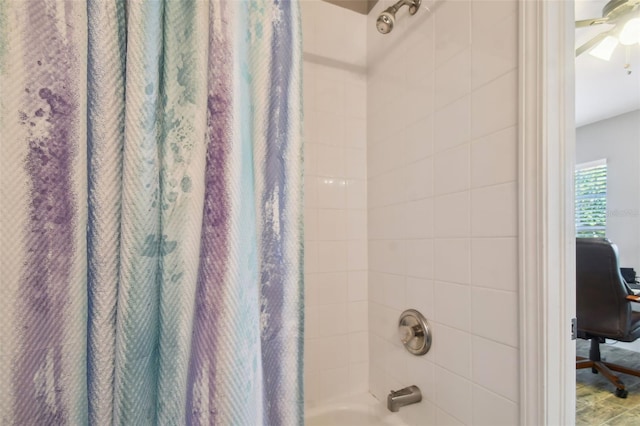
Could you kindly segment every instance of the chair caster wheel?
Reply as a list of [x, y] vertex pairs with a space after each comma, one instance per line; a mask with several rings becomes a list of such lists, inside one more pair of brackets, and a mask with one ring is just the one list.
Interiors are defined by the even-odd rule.
[[628, 394], [628, 391], [625, 389], [616, 389], [615, 394], [616, 397], [621, 398], [627, 398]]

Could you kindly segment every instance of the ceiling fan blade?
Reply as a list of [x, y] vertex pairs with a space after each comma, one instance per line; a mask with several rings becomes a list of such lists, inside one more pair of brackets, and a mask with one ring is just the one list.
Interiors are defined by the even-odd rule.
[[598, 34], [594, 37], [582, 45], [577, 48], [575, 56], [577, 57], [583, 53], [587, 51], [596, 45], [609, 35], [613, 33], [613, 29], [612, 29]]
[[606, 18], [596, 18], [592, 19], [580, 20], [575, 22], [575, 26], [576, 28], [580, 28], [607, 23], [609, 19], [609, 18], [604, 17]]

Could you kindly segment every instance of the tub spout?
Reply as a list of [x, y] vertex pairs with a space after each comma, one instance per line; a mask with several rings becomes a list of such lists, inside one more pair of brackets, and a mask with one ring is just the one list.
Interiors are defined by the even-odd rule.
[[399, 411], [400, 407], [419, 402], [422, 400], [421, 390], [417, 386], [413, 385], [396, 391], [391, 391], [387, 399], [387, 407], [390, 411], [395, 412]]

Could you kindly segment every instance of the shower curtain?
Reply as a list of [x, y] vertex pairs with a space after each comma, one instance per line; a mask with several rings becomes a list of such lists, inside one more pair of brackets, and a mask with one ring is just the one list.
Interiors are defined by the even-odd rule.
[[302, 423], [302, 267], [301, 41], [298, 3], [281, 0], [0, 0], [0, 388], [0, 424], [62, 424], [161, 424], [279, 425]]

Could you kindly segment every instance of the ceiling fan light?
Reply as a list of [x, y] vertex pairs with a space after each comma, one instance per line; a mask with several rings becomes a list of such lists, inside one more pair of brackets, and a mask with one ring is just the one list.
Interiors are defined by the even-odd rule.
[[608, 61], [611, 57], [614, 51], [618, 44], [618, 40], [612, 36], [608, 36], [593, 48], [590, 50], [589, 54], [603, 60]]
[[635, 18], [628, 20], [622, 29], [619, 35], [619, 40], [621, 44], [626, 45], [631, 45], [640, 42], [640, 18]]

